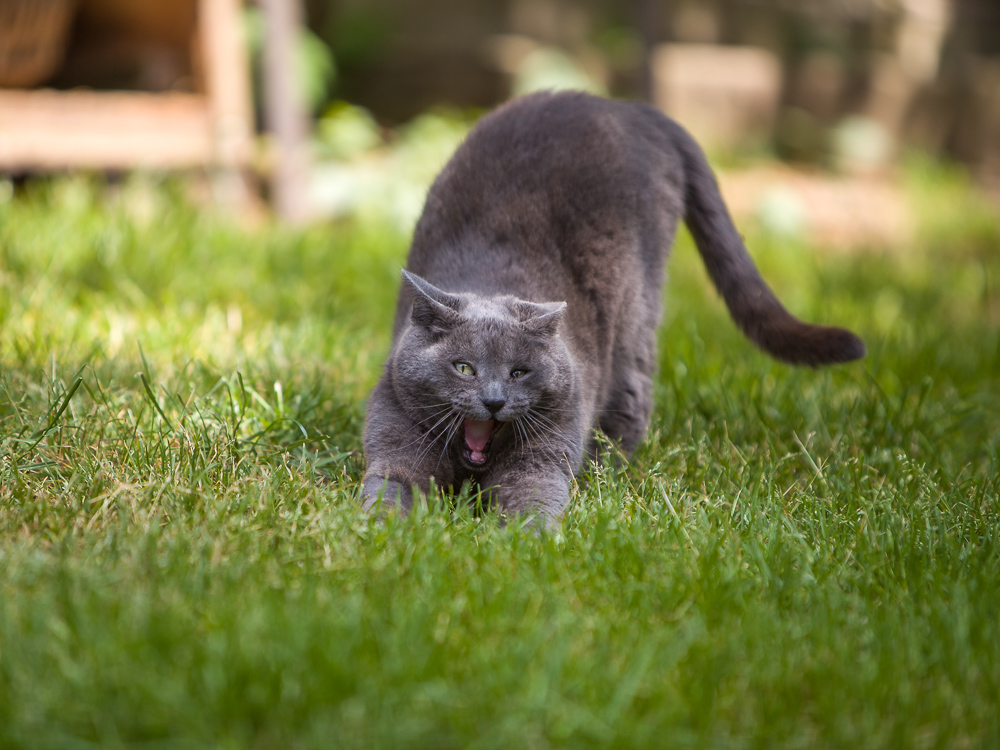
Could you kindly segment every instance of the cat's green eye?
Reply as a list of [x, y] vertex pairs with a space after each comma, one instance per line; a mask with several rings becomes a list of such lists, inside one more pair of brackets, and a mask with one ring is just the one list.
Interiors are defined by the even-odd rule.
[[522, 377], [528, 373], [528, 371], [524, 369], [513, 369], [510, 374], [513, 379], [518, 379]]
[[464, 375], [471, 376], [475, 375], [475, 371], [473, 367], [467, 363], [463, 362], [453, 362], [455, 368], [459, 373]]

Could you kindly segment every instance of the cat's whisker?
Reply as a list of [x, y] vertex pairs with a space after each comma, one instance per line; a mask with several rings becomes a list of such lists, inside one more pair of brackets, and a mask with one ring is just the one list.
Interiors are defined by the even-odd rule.
[[[443, 411], [443, 413], [443, 414], [433, 426], [428, 429], [428, 433], [433, 431], [435, 429], [440, 425], [449, 419], [449, 417], [456, 411], [452, 408]], [[440, 414], [442, 414], [442, 412], [437, 412], [428, 419], [432, 419], [436, 417]]]
[[544, 426], [536, 421], [530, 411], [525, 413], [524, 417], [525, 421], [525, 426], [533, 433], [540, 443], [542, 443], [549, 453], [554, 455], [556, 452], [547, 436], [546, 437]]
[[558, 432], [560, 428], [555, 422], [538, 411], [534, 409], [528, 409], [526, 415], [530, 417], [534, 423], [540, 427], [544, 427], [553, 432]]
[[[544, 412], [561, 413], [576, 415], [580, 412], [573, 409], [564, 409], [556, 407], [545, 406], [539, 407], [532, 410], [536, 413]], [[596, 416], [605, 415], [614, 415], [619, 414], [631, 416], [632, 412], [620, 409], [599, 409]]]
[[446, 435], [443, 448], [439, 456], [437, 464], [435, 466], [435, 470], [439, 467], [441, 462], [449, 447], [451, 441], [457, 432], [462, 422], [462, 415], [456, 411], [453, 419], [445, 433]]
[[541, 423], [547, 426], [554, 432], [558, 432], [560, 428], [555, 422], [539, 412], [537, 410], [529, 409], [528, 413]]
[[[417, 439], [412, 441], [402, 448], [409, 447], [416, 443], [418, 444], [418, 451], [413, 463], [418, 463], [429, 451], [441, 436], [444, 432], [434, 435], [434, 431], [454, 413], [454, 408], [449, 407], [436, 423], [427, 430]], [[430, 416], [433, 418], [439, 415], [436, 413]], [[433, 438], [427, 443], [428, 438]]]
[[[399, 452], [416, 444], [421, 443], [426, 439], [428, 432], [421, 432], [418, 436], [408, 443], [404, 445], [397, 447], [393, 452]], [[415, 425], [412, 429], [419, 429], [419, 426]]]
[[[428, 431], [427, 436], [430, 436], [436, 427], [450, 418], [453, 420], [445, 429], [440, 431], [428, 444], [421, 449], [414, 461], [415, 464], [419, 464], [441, 438], [445, 436], [452, 425], [461, 415], [453, 409], [443, 417]], [[448, 445], [446, 440], [445, 445]]]
[[[531, 463], [534, 464], [535, 460], [533, 451], [530, 440], [525, 427], [519, 417], [514, 423], [516, 428], [515, 433], [522, 435], [522, 445], [527, 447], [531, 459]], [[522, 454], [523, 452], [523, 446], [522, 448]]]
[[448, 434], [446, 440], [446, 446], [448, 445], [457, 433], [464, 419], [462, 413], [456, 411], [452, 422], [449, 426]]
[[419, 466], [424, 457], [428, 455], [431, 450], [441, 437], [443, 432], [435, 437], [425, 445], [423, 445], [413, 461], [413, 465]]
[[432, 433], [426, 432], [422, 437], [418, 447], [417, 455], [414, 459], [414, 464], [419, 464], [420, 459], [429, 448], [438, 439], [434, 436], [430, 443], [426, 443], [428, 438], [432, 437]]
[[[454, 410], [450, 408], [446, 410], [441, 410], [446, 413], [439, 420], [426, 431], [422, 433], [416, 438], [410, 442], [396, 449], [397, 452], [416, 444], [421, 443], [443, 422], [444, 422]], [[441, 412], [437, 412], [429, 416], [429, 420], [439, 416]], [[410, 429], [419, 429], [419, 425], [415, 425]]]

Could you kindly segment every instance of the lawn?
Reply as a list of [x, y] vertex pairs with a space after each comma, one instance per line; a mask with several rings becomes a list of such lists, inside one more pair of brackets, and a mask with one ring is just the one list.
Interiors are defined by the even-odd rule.
[[670, 268], [653, 424], [630, 466], [593, 469], [579, 479], [562, 525], [541, 535], [472, 513], [458, 499], [434, 497], [410, 517], [377, 523], [357, 512], [364, 405], [388, 347], [392, 308], [408, 238], [390, 222], [364, 214], [302, 230], [234, 219], [204, 207], [186, 183], [139, 175], [111, 185], [87, 177], [65, 177], [0, 191], [0, 747], [367, 748], [996, 748], [1000, 741], [1000, 217], [956, 172], [915, 160], [903, 177], [919, 221], [913, 244], [844, 253], [770, 236], [751, 223], [743, 228], [764, 273], [791, 309], [807, 319], [850, 326], [869, 343], [862, 363], [818, 371], [778, 365], [752, 349], [729, 321], [686, 234], [680, 238]]

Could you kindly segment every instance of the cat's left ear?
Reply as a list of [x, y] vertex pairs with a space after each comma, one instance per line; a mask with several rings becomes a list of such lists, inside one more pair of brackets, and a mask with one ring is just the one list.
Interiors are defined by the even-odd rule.
[[539, 336], [548, 337], [554, 336], [558, 330], [559, 324], [563, 317], [567, 306], [566, 302], [536, 303], [521, 301], [520, 306], [522, 324], [529, 332]]

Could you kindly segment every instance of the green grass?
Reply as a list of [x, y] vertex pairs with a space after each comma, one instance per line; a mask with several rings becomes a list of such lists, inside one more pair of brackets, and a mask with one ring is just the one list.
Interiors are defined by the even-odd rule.
[[595, 469], [580, 480], [563, 524], [551, 535], [507, 527], [437, 499], [408, 519], [377, 524], [357, 513], [364, 403], [386, 351], [405, 238], [370, 218], [296, 232], [265, 224], [245, 227], [188, 204], [181, 185], [136, 178], [113, 189], [79, 177], [40, 183], [0, 205], [0, 747], [368, 747], [992, 748], [1000, 744], [1000, 222], [956, 174], [916, 162], [907, 180], [923, 223], [916, 245], [845, 256], [778, 242], [745, 228], [766, 277], [801, 316], [854, 327], [871, 348], [864, 363], [822, 371], [786, 368], [753, 351], [727, 319], [686, 236], [671, 261], [654, 423], [630, 467]]

